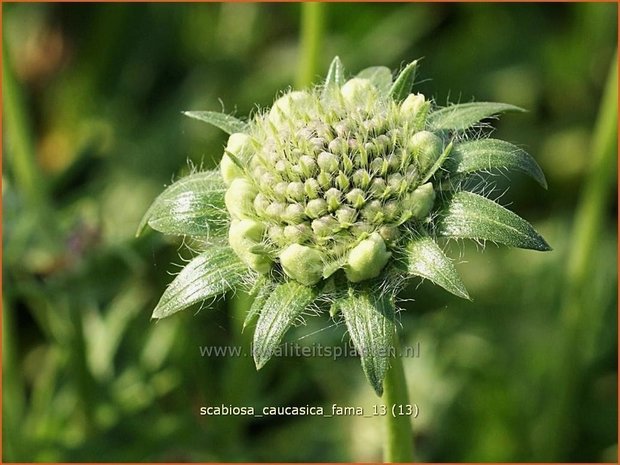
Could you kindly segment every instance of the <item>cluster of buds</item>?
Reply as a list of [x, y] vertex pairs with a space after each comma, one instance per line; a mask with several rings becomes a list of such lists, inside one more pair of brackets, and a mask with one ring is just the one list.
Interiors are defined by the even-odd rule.
[[258, 273], [268, 273], [276, 262], [287, 276], [305, 285], [312, 285], [329, 276], [342, 266], [349, 281], [358, 282], [377, 277], [388, 262], [393, 248], [398, 247], [403, 224], [424, 221], [433, 207], [436, 194], [430, 178], [437, 168], [435, 164], [449, 154], [452, 145], [439, 134], [426, 129], [430, 103], [422, 94], [411, 94], [400, 103], [381, 93], [369, 79], [353, 78], [326, 98], [321, 98], [319, 90], [290, 92], [279, 98], [268, 113], [259, 115], [251, 121], [245, 133], [235, 133], [230, 136], [221, 164], [221, 174], [228, 187], [225, 197], [226, 206], [232, 218], [228, 240], [241, 260]]
[[479, 121], [518, 107], [494, 102], [474, 102], [437, 108], [423, 95], [412, 92], [417, 62], [410, 63], [394, 79], [388, 68], [372, 66], [346, 82], [341, 62], [335, 57], [323, 86], [307, 91], [291, 91], [279, 97], [269, 111], [256, 113], [248, 122], [215, 112], [186, 112], [188, 116], [210, 123], [230, 133], [218, 171], [197, 172], [174, 183], [156, 199], [141, 223], [164, 233], [184, 235], [199, 239], [205, 249], [184, 267], [165, 291], [152, 316], [162, 318], [239, 286], [250, 284], [255, 299], [243, 326], [258, 317], [252, 347], [257, 368], [264, 366], [290, 326], [307, 308], [329, 306], [332, 317], [342, 314], [353, 343], [360, 352], [364, 373], [380, 396], [396, 329], [394, 295], [412, 277], [423, 277], [464, 299], [469, 296], [454, 266], [441, 250], [441, 238], [471, 239], [536, 250], [550, 250], [546, 242], [525, 220], [484, 196], [463, 189], [469, 175], [494, 169], [514, 169], [526, 173], [546, 188], [545, 177], [531, 155], [505, 141], [479, 137]]

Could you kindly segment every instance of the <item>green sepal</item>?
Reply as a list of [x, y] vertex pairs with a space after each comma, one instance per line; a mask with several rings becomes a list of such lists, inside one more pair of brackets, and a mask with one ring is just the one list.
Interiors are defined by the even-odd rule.
[[254, 300], [244, 320], [242, 328], [245, 329], [252, 321], [255, 318], [259, 315], [264, 305], [272, 291], [274, 286], [272, 281], [264, 275], [260, 275], [251, 293], [255, 295]]
[[325, 81], [323, 85], [322, 96], [323, 99], [330, 97], [332, 92], [338, 89], [343, 85], [345, 81], [344, 74], [344, 68], [342, 63], [338, 56], [335, 56], [330, 65], [328, 71]]
[[526, 220], [494, 202], [480, 195], [465, 191], [461, 191], [454, 194], [444, 202], [444, 206], [439, 210], [436, 222], [436, 235], [444, 237], [483, 240], [488, 240], [514, 247], [548, 252], [551, 248]]
[[335, 302], [337, 306], [343, 313], [348, 331], [355, 347], [360, 355], [363, 370], [368, 380], [377, 394], [381, 396], [383, 392], [383, 381], [389, 366], [389, 360], [394, 350], [393, 341], [393, 335], [396, 330], [395, 319], [395, 309], [392, 300], [388, 297], [369, 290], [356, 287], [350, 287], [347, 296], [339, 299]]
[[229, 134], [246, 132], [248, 124], [230, 115], [221, 112], [205, 111], [185, 111], [182, 112], [185, 116], [205, 122], [218, 128]]
[[377, 89], [382, 97], [388, 96], [392, 82], [392, 75], [389, 68], [382, 66], [373, 66], [365, 69], [358, 73], [356, 77], [369, 80]]
[[317, 295], [315, 288], [304, 286], [294, 281], [277, 285], [266, 300], [260, 312], [253, 339], [253, 356], [257, 369], [262, 368], [270, 359], [279, 345], [281, 340], [292, 324], [315, 299]]
[[394, 100], [399, 101], [404, 100], [411, 92], [415, 80], [418, 63], [418, 60], [414, 60], [403, 69], [396, 78], [389, 91], [389, 94]]
[[433, 239], [427, 236], [419, 236], [412, 239], [407, 245], [405, 249], [405, 258], [407, 262], [407, 272], [411, 275], [419, 276], [429, 280], [455, 295], [465, 299], [470, 299], [469, 295], [457, 271], [452, 263], [445, 255]]
[[165, 234], [176, 235], [206, 236], [221, 233], [228, 223], [229, 217], [224, 202], [226, 187], [218, 171], [206, 171], [187, 176], [172, 184], [159, 195], [144, 215], [139, 225], [136, 236], [140, 235], [147, 224], [152, 228]]
[[206, 251], [197, 256], [186, 265], [166, 289], [152, 314], [152, 318], [160, 319], [167, 317], [192, 305], [207, 299], [212, 298], [224, 293], [242, 282], [247, 270], [246, 266], [241, 262], [229, 246], [217, 246], [213, 245]]
[[547, 183], [543, 172], [533, 157], [520, 148], [505, 141], [494, 139], [482, 139], [461, 143], [456, 146], [445, 165], [446, 169], [455, 174], [465, 174], [483, 170], [500, 169], [504, 168], [518, 170], [531, 177], [546, 189]]
[[482, 120], [491, 116], [508, 111], [526, 111], [523, 109], [514, 105], [492, 102], [472, 102], [474, 103], [457, 104], [442, 108], [430, 114], [428, 120], [430, 127], [435, 130], [465, 130], [475, 125]]

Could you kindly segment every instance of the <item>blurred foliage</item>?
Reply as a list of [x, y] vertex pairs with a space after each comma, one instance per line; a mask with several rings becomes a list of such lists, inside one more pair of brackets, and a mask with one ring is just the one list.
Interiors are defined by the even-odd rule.
[[[222, 110], [243, 115], [270, 104], [275, 94], [293, 83], [298, 67], [299, 4], [3, 4], [3, 398], [3, 461], [331, 461], [380, 459], [381, 418], [339, 417], [200, 417], [200, 405], [357, 405], [370, 409], [378, 402], [354, 358], [281, 358], [257, 373], [250, 358], [200, 358], [199, 345], [249, 345], [248, 332], [240, 333], [247, 299], [240, 295], [202, 311], [189, 311], [156, 324], [148, 318], [177, 264], [190, 256], [177, 239], [154, 234], [133, 238], [142, 214], [164, 185], [198, 167], [216, 166], [226, 138], [223, 132], [181, 116], [181, 110]], [[379, 63], [395, 69], [414, 58], [424, 57], [418, 89], [441, 104], [474, 99], [509, 102], [527, 108], [530, 113], [505, 115], [497, 124], [498, 137], [524, 145], [540, 162], [549, 180], [548, 192], [518, 174], [509, 192], [503, 176], [492, 177], [498, 197], [535, 225], [555, 249], [549, 255], [488, 246], [483, 254], [459, 243], [447, 244], [475, 301], [465, 303], [425, 283], [403, 295], [401, 318], [405, 343], [420, 343], [421, 357], [405, 360], [411, 397], [422, 413], [413, 423], [418, 461], [617, 461], [617, 279], [616, 184], [588, 174], [596, 160], [593, 132], [616, 42], [617, 5], [609, 3], [565, 4], [415, 4], [330, 4], [325, 9], [325, 33], [319, 65], [323, 71], [337, 53], [351, 72]], [[326, 317], [296, 328], [286, 339], [301, 344], [342, 345], [345, 329]], [[587, 272], [578, 288], [566, 273], [573, 256], [586, 249]], [[616, 165], [603, 158], [597, 172], [616, 172]], [[596, 235], [579, 241], [578, 230], [589, 227]], [[616, 107], [605, 116], [615, 130]], [[601, 214], [574, 215], [587, 208]]]

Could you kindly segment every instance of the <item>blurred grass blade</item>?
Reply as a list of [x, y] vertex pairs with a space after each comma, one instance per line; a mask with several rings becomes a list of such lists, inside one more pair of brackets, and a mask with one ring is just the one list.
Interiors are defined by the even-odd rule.
[[141, 221], [136, 235], [140, 235], [147, 224], [154, 229], [165, 234], [176, 235], [207, 236], [222, 231], [228, 223], [228, 216], [224, 202], [226, 187], [218, 171], [207, 171], [190, 175], [181, 179], [170, 186], [158, 196], [144, 216]]
[[339, 89], [343, 85], [345, 81], [344, 76], [344, 68], [341, 61], [337, 55], [332, 61], [329, 68], [325, 82], [323, 86], [322, 98], [324, 99], [328, 97], [333, 91]]
[[415, 80], [418, 62], [417, 59], [406, 66], [399, 74], [389, 90], [389, 95], [395, 100], [403, 100], [410, 94]]
[[310, 86], [313, 82], [317, 74], [318, 66], [319, 61], [322, 55], [324, 32], [325, 28], [324, 11], [327, 6], [321, 2], [304, 2], [300, 4], [301, 9], [300, 48], [299, 61], [297, 71], [296, 88], [301, 89]]
[[475, 125], [482, 120], [491, 116], [508, 111], [526, 111], [521, 108], [509, 104], [490, 102], [472, 102], [474, 103], [456, 104], [436, 111], [430, 114], [428, 122], [434, 130], [465, 130]]
[[244, 122], [230, 115], [224, 113], [209, 111], [184, 111], [183, 114], [191, 118], [205, 122], [218, 128], [229, 134], [244, 132], [247, 130], [247, 124]]
[[296, 319], [316, 298], [316, 290], [293, 281], [281, 284], [277, 285], [262, 307], [254, 334], [253, 351], [254, 359], [257, 369], [262, 368], [270, 359], [279, 345], [282, 338]]
[[452, 173], [463, 174], [479, 171], [504, 168], [518, 170], [530, 176], [546, 189], [547, 183], [544, 174], [535, 160], [528, 153], [516, 146], [505, 141], [493, 139], [481, 139], [462, 143], [457, 145], [444, 166]]
[[439, 247], [432, 238], [425, 236], [413, 238], [406, 247], [407, 270], [409, 274], [422, 277], [428, 279], [435, 284], [440, 286], [457, 296], [466, 299], [470, 299], [466, 289], [451, 261], [447, 258]]
[[392, 82], [392, 75], [390, 69], [384, 66], [373, 66], [365, 69], [358, 73], [356, 77], [369, 80], [379, 91], [382, 96], [388, 96]]
[[394, 319], [395, 311], [392, 301], [386, 296], [374, 295], [369, 291], [350, 288], [347, 296], [336, 301], [345, 318], [346, 325], [354, 345], [360, 356], [364, 373], [377, 394], [381, 396], [383, 392], [383, 381], [389, 366], [389, 360], [393, 350], [393, 336], [396, 330]]
[[248, 310], [244, 319], [242, 329], [245, 329], [252, 321], [255, 318], [259, 315], [265, 304], [273, 289], [272, 281], [261, 275], [259, 278], [256, 296], [249, 310]]
[[208, 250], [199, 255], [186, 265], [167, 288], [156, 307], [151, 317], [160, 319], [167, 317], [194, 304], [224, 293], [242, 281], [247, 268], [238, 258], [229, 246], [210, 246]]
[[462, 191], [453, 195], [439, 212], [436, 228], [437, 236], [483, 240], [488, 240], [514, 247], [544, 251], [552, 250], [548, 244], [534, 229], [529, 223], [517, 215], [485, 197], [470, 192]]

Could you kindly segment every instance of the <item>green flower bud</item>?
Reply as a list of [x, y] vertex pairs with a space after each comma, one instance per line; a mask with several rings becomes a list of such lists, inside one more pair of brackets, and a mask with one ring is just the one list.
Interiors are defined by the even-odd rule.
[[272, 262], [268, 257], [255, 251], [261, 243], [264, 230], [263, 224], [257, 221], [243, 219], [245, 220], [232, 220], [229, 231], [229, 243], [231, 247], [237, 255], [246, 265], [259, 273], [264, 274], [268, 273], [271, 268]]
[[319, 185], [323, 190], [327, 190], [331, 187], [332, 183], [332, 176], [324, 171], [321, 171], [317, 177], [317, 180]]
[[301, 223], [296, 225], [289, 225], [284, 228], [284, 236], [288, 243], [302, 243], [310, 239], [312, 235], [312, 230], [308, 223]]
[[401, 116], [406, 120], [410, 121], [414, 119], [420, 110], [422, 106], [425, 102], [425, 96], [420, 93], [416, 94], [410, 94], [402, 103], [400, 109]]
[[345, 273], [350, 282], [358, 282], [373, 278], [378, 276], [389, 260], [391, 253], [387, 251], [385, 243], [381, 236], [377, 233], [373, 233], [369, 238], [362, 241], [350, 250], [347, 264], [345, 267]]
[[317, 163], [315, 159], [306, 155], [302, 155], [299, 160], [299, 164], [301, 168], [304, 175], [308, 178], [310, 178], [316, 174], [318, 170], [317, 167]]
[[313, 199], [308, 202], [305, 211], [306, 215], [311, 218], [318, 218], [324, 215], [328, 211], [327, 202], [323, 199]]
[[342, 192], [335, 188], [330, 188], [325, 194], [325, 199], [327, 203], [328, 209], [331, 213], [340, 207], [342, 199]]
[[251, 155], [251, 138], [247, 134], [239, 133], [230, 134], [224, 154], [220, 163], [220, 171], [225, 184], [230, 185], [234, 179], [244, 176], [243, 172], [231, 159], [225, 152], [229, 152], [238, 159], [242, 161], [246, 160]]
[[433, 207], [435, 199], [435, 192], [432, 183], [429, 182], [419, 187], [406, 197], [404, 204], [405, 209], [409, 211], [412, 217], [416, 219], [423, 219], [429, 214]]
[[309, 199], [317, 199], [321, 187], [316, 179], [312, 178], [308, 178], [304, 183], [304, 191]]
[[321, 279], [323, 271], [323, 258], [321, 252], [313, 248], [297, 244], [292, 244], [284, 249], [280, 255], [280, 261], [283, 270], [288, 276], [302, 284], [307, 286], [311, 286], [315, 284]]
[[358, 78], [353, 78], [346, 82], [341, 89], [342, 96], [345, 103], [356, 106], [366, 107], [373, 101], [377, 100], [377, 90], [368, 79]]
[[305, 199], [304, 184], [301, 182], [298, 181], [288, 184], [286, 191], [286, 194], [289, 199], [295, 201], [301, 201]]
[[365, 201], [364, 193], [361, 189], [355, 188], [350, 191], [346, 194], [346, 198], [349, 203], [354, 207], [358, 209], [364, 205]]
[[356, 221], [357, 211], [350, 207], [344, 206], [335, 211], [335, 215], [337, 219], [341, 226], [345, 227], [349, 227]]
[[317, 160], [318, 165], [324, 172], [329, 173], [333, 173], [337, 172], [339, 168], [338, 157], [332, 153], [323, 151], [318, 155]]
[[359, 169], [353, 173], [352, 179], [355, 186], [362, 189], [366, 189], [370, 183], [371, 179], [372, 179], [370, 175], [367, 171], [363, 169]]
[[337, 220], [331, 216], [326, 215], [322, 217], [314, 220], [313, 220], [311, 224], [312, 229], [315, 235], [321, 238], [325, 238], [333, 235], [339, 228]]
[[255, 214], [253, 202], [257, 194], [257, 191], [253, 184], [244, 178], [238, 178], [233, 180], [225, 194], [225, 198], [224, 198], [226, 207], [234, 219], [239, 219], [252, 218]]
[[305, 215], [304, 212], [304, 208], [301, 204], [297, 203], [293, 203], [288, 205], [285, 210], [283, 217], [284, 221], [285, 221], [291, 224], [296, 224], [303, 220]]
[[421, 173], [425, 173], [430, 169], [440, 156], [443, 150], [443, 142], [438, 136], [428, 131], [421, 131], [414, 134], [409, 141], [408, 148], [414, 155], [414, 159], [416, 159]]
[[276, 100], [271, 109], [268, 117], [269, 121], [278, 127], [286, 125], [292, 116], [299, 112], [301, 108], [307, 107], [312, 105], [312, 96], [306, 92], [300, 91], [294, 91], [283, 96]]

